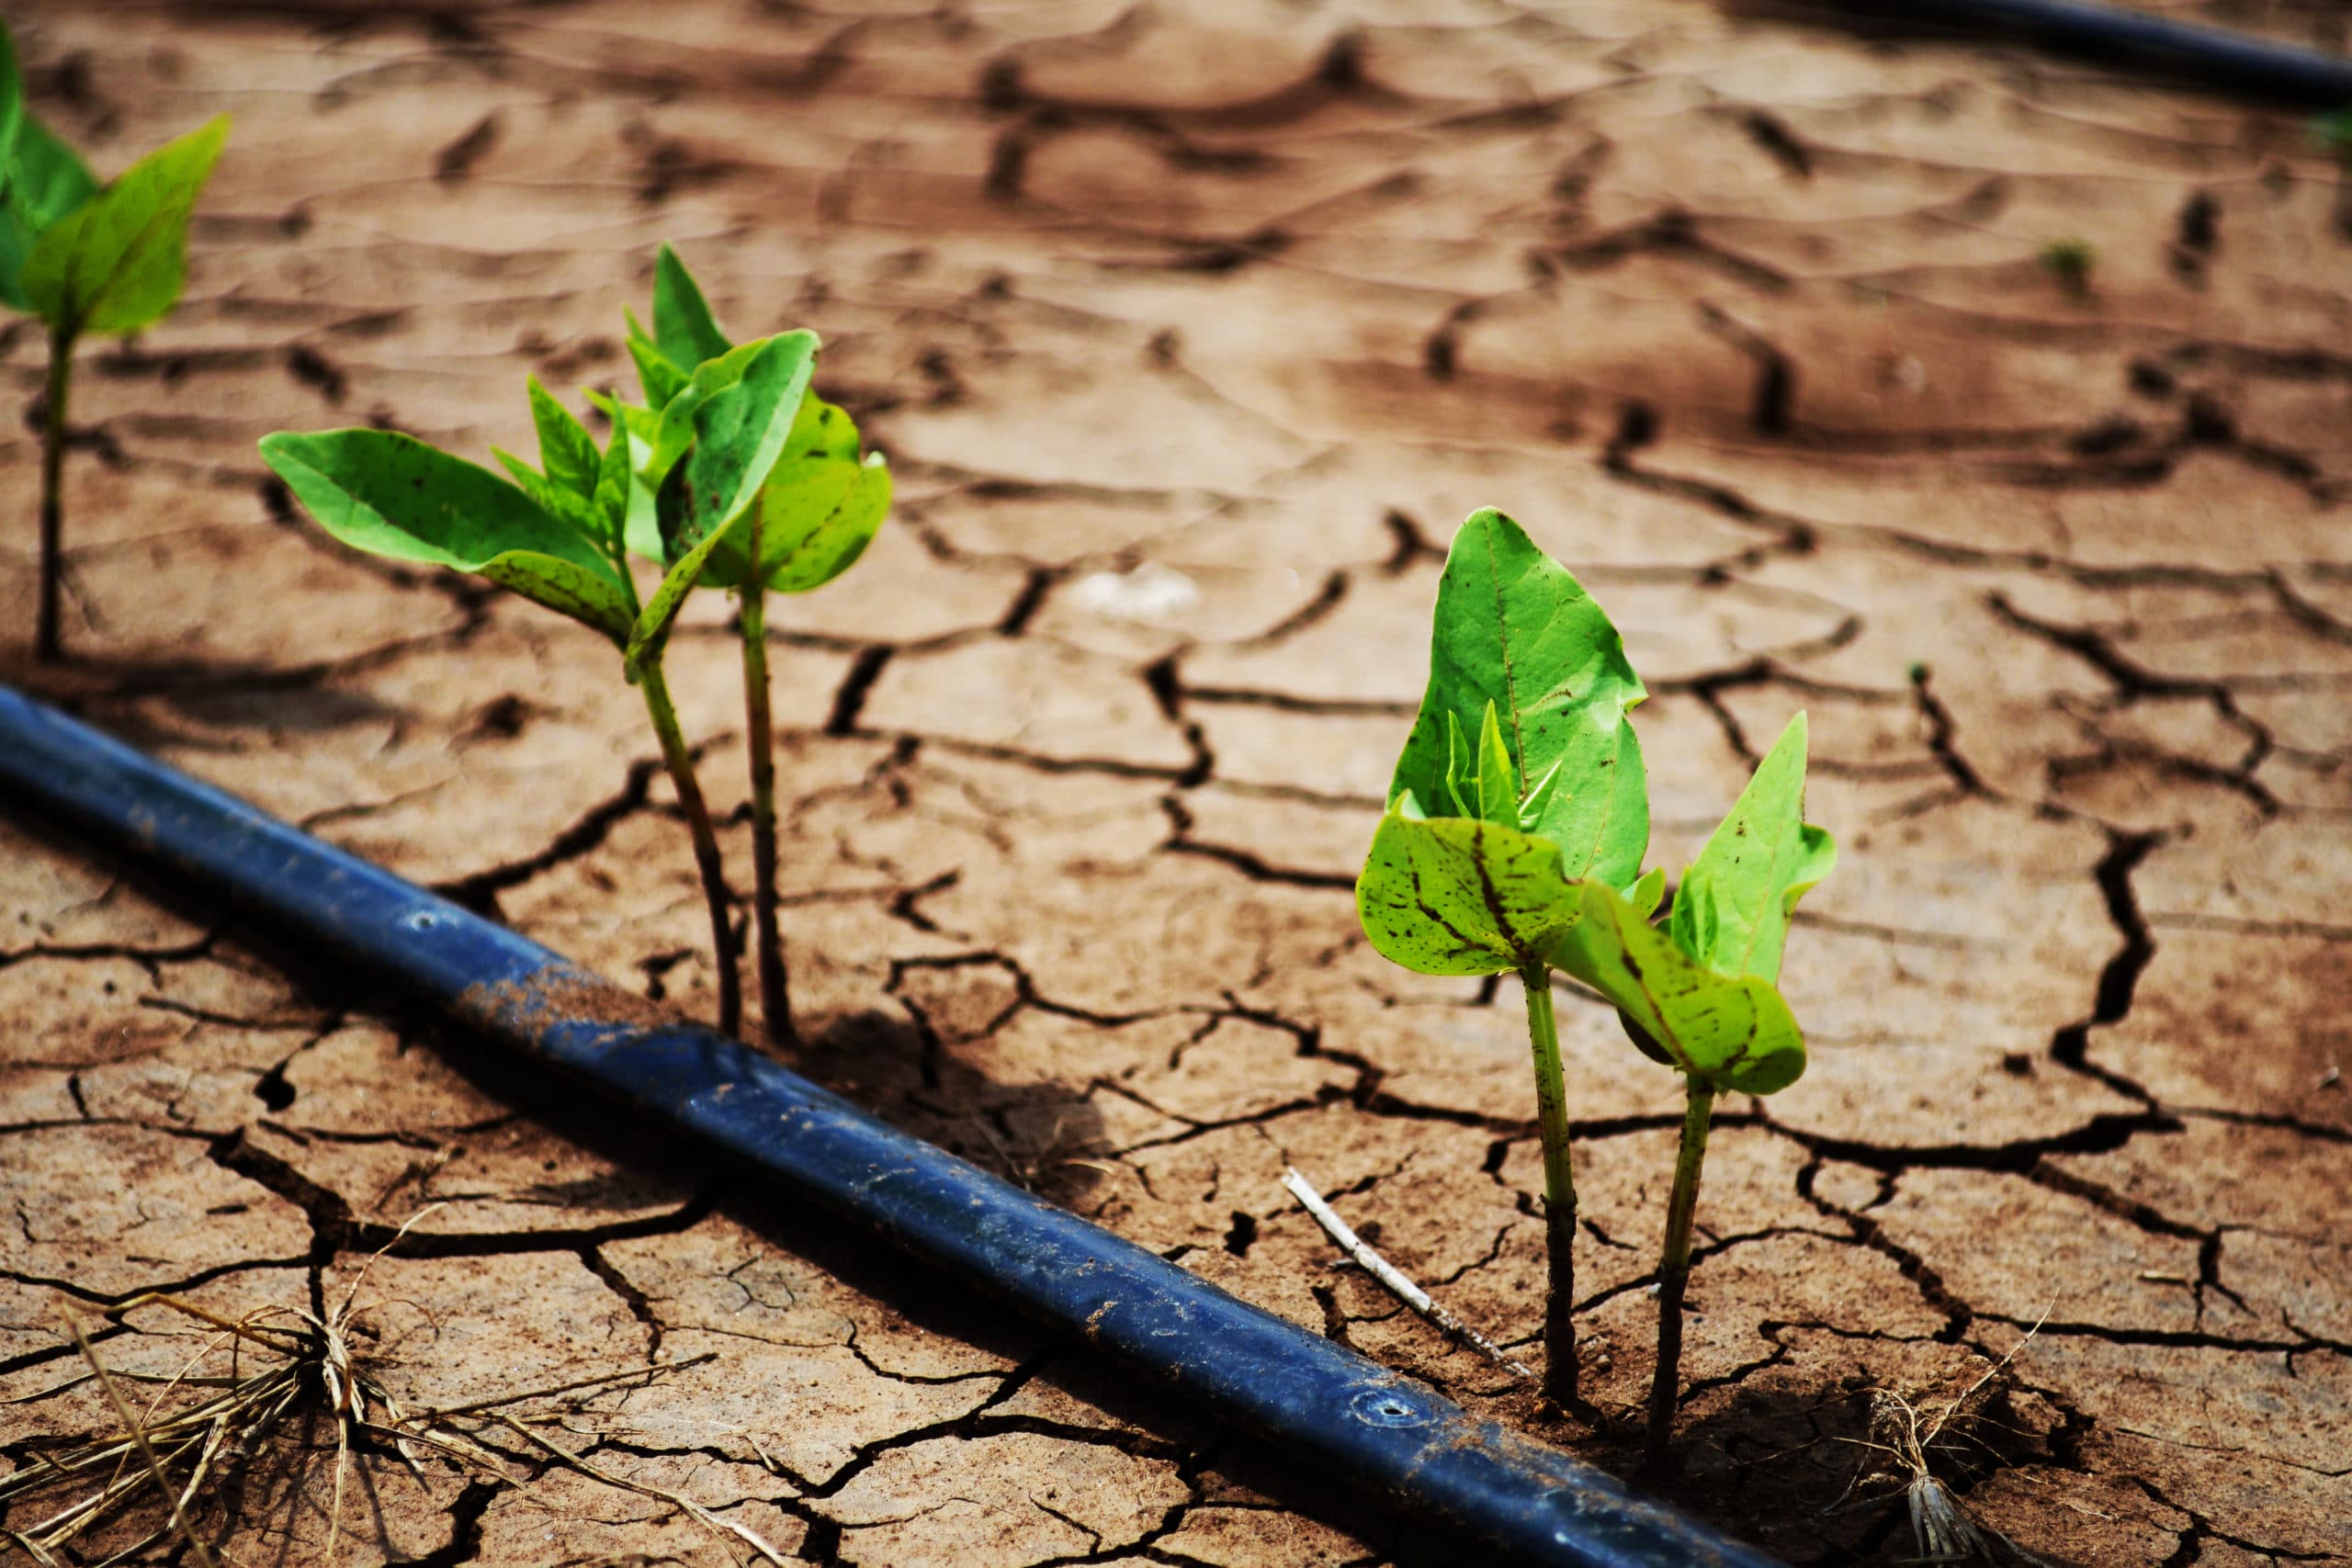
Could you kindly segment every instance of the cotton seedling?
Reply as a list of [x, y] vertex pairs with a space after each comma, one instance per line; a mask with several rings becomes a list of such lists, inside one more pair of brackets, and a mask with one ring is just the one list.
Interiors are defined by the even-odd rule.
[[[772, 1036], [785, 1039], [793, 1030], [779, 926], [774, 739], [766, 641], [766, 594], [808, 592], [836, 579], [858, 560], [888, 513], [892, 477], [880, 454], [862, 454], [859, 431], [846, 413], [809, 391], [799, 406], [784, 448], [753, 502], [739, 537], [730, 537], [701, 566], [699, 583], [733, 592], [739, 601], [753, 837], [755, 963], [763, 1021]], [[695, 491], [680, 480], [674, 460], [684, 436], [680, 413], [707, 373], [741, 352], [723, 333], [695, 278], [666, 244], [657, 259], [650, 333], [630, 315], [627, 340], [646, 400], [642, 405], [609, 404], [616, 422], [632, 432], [640, 490], [652, 502], [638, 506], [630, 547], [673, 570], [697, 533]]]
[[1549, 1273], [1544, 1393], [1564, 1406], [1577, 1402], [1577, 1369], [1572, 1322], [1576, 1206], [1567, 1112], [1550, 980], [1560, 942], [1584, 916], [1581, 893], [1588, 886], [1643, 914], [1657, 905], [1663, 878], [1640, 874], [1650, 827], [1641, 751], [1625, 715], [1646, 695], [1608, 617], [1563, 567], [1540, 551], [1511, 518], [1489, 509], [1473, 514], [1457, 532], [1437, 592], [1429, 684], [1387, 791], [1388, 804], [1357, 886], [1360, 918], [1375, 950], [1418, 973], [1454, 976], [1518, 975], [1524, 990], [1541, 1129]]
[[666, 464], [657, 502], [669, 568], [642, 603], [627, 551], [634, 491], [630, 434], [618, 423], [601, 451], [583, 425], [533, 379], [528, 385], [542, 460], [539, 468], [502, 454], [513, 481], [403, 434], [369, 429], [271, 434], [261, 443], [264, 458], [321, 525], [341, 541], [372, 554], [467, 570], [595, 629], [616, 646], [625, 677], [639, 688], [690, 831], [712, 930], [721, 1032], [741, 1030], [741, 987], [718, 845], [663, 673], [662, 655], [677, 615], [706, 568], [739, 542], [799, 419], [818, 344], [812, 333], [788, 333], [746, 344], [698, 367], [661, 414]]
[[1805, 1064], [1803, 1037], [1775, 985], [1789, 915], [1798, 897], [1827, 873], [1835, 853], [1826, 834], [1801, 822], [1805, 725], [1799, 715], [1688, 874], [1665, 928], [1650, 923], [1665, 892], [1662, 871], [1641, 872], [1650, 827], [1641, 750], [1626, 716], [1645, 695], [1611, 623], [1586, 592], [1509, 518], [1489, 509], [1471, 515], [1455, 536], [1438, 591], [1429, 684], [1357, 887], [1360, 918], [1374, 949], [1408, 968], [1433, 975], [1519, 974], [1525, 989], [1544, 1156], [1549, 1286], [1544, 1393], [1565, 1405], [1577, 1397], [1572, 1254], [1576, 1206], [1565, 1092], [1549, 978], [1559, 970], [1614, 1004], [1637, 1046], [1685, 1074], [1688, 1105], [1660, 1269], [1659, 1361], [1650, 1400], [1649, 1455], [1661, 1463], [1679, 1382], [1681, 1306], [1701, 1164], [1714, 1096], [1724, 1089], [1768, 1095], [1796, 1080]]
[[1616, 1005], [1628, 1035], [1645, 1054], [1684, 1075], [1686, 1108], [1667, 1217], [1658, 1278], [1658, 1351], [1648, 1404], [1645, 1464], [1654, 1472], [1664, 1470], [1679, 1385], [1683, 1306], [1699, 1185], [1714, 1100], [1721, 1091], [1770, 1095], [1795, 1081], [1806, 1063], [1803, 1036], [1777, 985], [1789, 921], [1799, 898], [1832, 870], [1836, 849], [1827, 832], [1803, 820], [1807, 719], [1795, 715], [1679, 885], [1666, 926], [1600, 882], [1588, 881], [1580, 890], [1581, 912], [1555, 944], [1554, 962]]
[[118, 336], [141, 331], [167, 315], [184, 290], [188, 219], [224, 143], [230, 121], [221, 116], [142, 157], [103, 188], [77, 153], [24, 107], [22, 81], [11, 39], [0, 23], [0, 302], [37, 317], [47, 329], [49, 355], [43, 423], [36, 657], [47, 662], [61, 657], [62, 484], [74, 353], [84, 335]]

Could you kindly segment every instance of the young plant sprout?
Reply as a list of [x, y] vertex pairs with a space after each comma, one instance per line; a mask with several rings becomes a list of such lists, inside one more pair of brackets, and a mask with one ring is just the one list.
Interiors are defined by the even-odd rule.
[[1554, 961], [1617, 1006], [1628, 1035], [1644, 1053], [1684, 1074], [1687, 1105], [1668, 1207], [1658, 1279], [1658, 1351], [1648, 1404], [1645, 1464], [1653, 1473], [1664, 1471], [1679, 1385], [1683, 1306], [1699, 1183], [1714, 1099], [1722, 1090], [1770, 1095], [1799, 1077], [1806, 1060], [1802, 1034], [1776, 985], [1791, 914], [1802, 895], [1829, 874], [1835, 848], [1827, 832], [1802, 821], [1807, 722], [1803, 712], [1794, 716], [1681, 881], [1664, 930], [1648, 924], [1648, 912], [1589, 880], [1581, 889], [1582, 911], [1555, 946]]
[[343, 542], [373, 554], [468, 570], [600, 631], [621, 655], [624, 676], [639, 686], [690, 831], [712, 929], [721, 1032], [740, 1032], [741, 988], [717, 839], [665, 681], [662, 657], [677, 615], [706, 567], [742, 532], [794, 430], [811, 374], [818, 340], [798, 331], [755, 341], [698, 366], [660, 413], [659, 526], [670, 564], [652, 594], [642, 602], [627, 557], [635, 484], [628, 429], [618, 423], [601, 452], [582, 424], [533, 380], [528, 384], [540, 447], [539, 469], [500, 453], [514, 482], [405, 434], [371, 429], [272, 434], [260, 443], [264, 458], [322, 527]]
[[1579, 890], [1589, 886], [1644, 916], [1660, 900], [1662, 876], [1640, 874], [1650, 827], [1641, 752], [1625, 714], [1647, 695], [1623, 653], [1621, 637], [1597, 604], [1510, 518], [1489, 508], [1473, 514], [1455, 534], [1434, 611], [1430, 683], [1387, 791], [1389, 803], [1356, 887], [1362, 922], [1375, 950], [1417, 973], [1453, 976], [1518, 974], [1524, 988], [1541, 1127], [1549, 1274], [1544, 1393], [1564, 1406], [1577, 1400], [1577, 1359], [1572, 1324], [1576, 1205], [1564, 1083], [1549, 979], [1562, 942], [1584, 915]]
[[1665, 929], [1649, 923], [1665, 890], [1662, 870], [1640, 873], [1650, 828], [1641, 751], [1625, 715], [1646, 695], [1607, 615], [1511, 519], [1489, 509], [1472, 515], [1456, 534], [1438, 591], [1430, 682], [1356, 891], [1363, 924], [1375, 950], [1410, 969], [1435, 975], [1520, 974], [1525, 987], [1544, 1164], [1548, 1263], [1545, 1394], [1565, 1406], [1577, 1398], [1572, 1252], [1576, 1201], [1550, 973], [1558, 969], [1614, 1004], [1637, 1046], [1685, 1074], [1688, 1105], [1660, 1266], [1660, 1338], [1646, 1445], [1652, 1466], [1662, 1463], [1679, 1383], [1681, 1313], [1701, 1165], [1714, 1097], [1724, 1089], [1767, 1095], [1796, 1080], [1805, 1062], [1803, 1037], [1775, 986], [1790, 911], [1835, 859], [1828, 835], [1802, 822], [1805, 723], [1797, 716], [1685, 877]]
[[2097, 260], [2097, 252], [2088, 241], [2078, 238], [2052, 240], [2039, 253], [2040, 264], [2065, 293], [2077, 299], [2088, 298]]
[[[755, 963], [763, 1021], [772, 1038], [787, 1039], [794, 1032], [778, 917], [776, 819], [765, 602], [767, 592], [801, 593], [823, 586], [855, 564], [885, 518], [891, 496], [891, 476], [880, 454], [862, 454], [859, 432], [847, 414], [811, 393], [802, 400], [783, 450], [754, 501], [741, 534], [723, 542], [701, 567], [699, 583], [733, 592], [739, 599], [753, 835]], [[699, 288], [681, 260], [664, 244], [657, 260], [651, 334], [630, 315], [627, 340], [647, 401], [640, 406], [614, 405], [612, 412], [642, 448], [641, 477], [655, 498], [649, 530], [643, 507], [630, 547], [673, 570], [695, 536], [694, 492], [671, 464], [676, 433], [671, 411], [706, 369], [739, 353], [720, 329]]]
[[10, 36], [0, 24], [0, 302], [37, 316], [48, 329], [50, 356], [44, 405], [36, 658], [52, 662], [62, 652], [60, 612], [62, 524], [61, 485], [74, 350], [82, 336], [133, 333], [161, 320], [176, 303], [184, 288], [187, 232], [190, 213], [226, 140], [229, 119], [222, 116], [147, 154], [102, 189], [80, 156], [24, 107], [21, 77]]

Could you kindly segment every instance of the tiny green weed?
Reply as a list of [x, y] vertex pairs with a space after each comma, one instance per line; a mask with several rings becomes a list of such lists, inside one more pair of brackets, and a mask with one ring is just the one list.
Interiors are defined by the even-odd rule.
[[2088, 298], [2098, 260], [2096, 249], [2088, 241], [2078, 238], [2064, 238], [2048, 242], [2038, 254], [2039, 264], [2069, 296], [2078, 299]]

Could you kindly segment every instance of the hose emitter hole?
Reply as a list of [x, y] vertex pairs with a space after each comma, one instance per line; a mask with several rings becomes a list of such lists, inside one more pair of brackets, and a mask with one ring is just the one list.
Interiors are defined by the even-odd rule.
[[1393, 1389], [1374, 1388], [1363, 1391], [1351, 1399], [1351, 1406], [1357, 1417], [1371, 1426], [1388, 1428], [1406, 1428], [1428, 1424], [1433, 1417], [1419, 1404]]

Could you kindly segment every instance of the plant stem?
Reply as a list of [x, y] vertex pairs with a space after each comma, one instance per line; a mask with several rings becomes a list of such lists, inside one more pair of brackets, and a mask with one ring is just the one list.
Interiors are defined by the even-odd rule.
[[1543, 1391], [1546, 1397], [1563, 1407], [1573, 1407], [1578, 1399], [1578, 1358], [1573, 1323], [1574, 1295], [1573, 1245], [1577, 1215], [1563, 1075], [1548, 967], [1538, 962], [1521, 970], [1535, 1074], [1545, 1184], [1546, 1247], [1549, 1274], [1544, 1332], [1546, 1355]]
[[1657, 1357], [1648, 1403], [1644, 1472], [1655, 1476], [1669, 1473], [1668, 1441], [1679, 1390], [1679, 1369], [1681, 1350], [1683, 1310], [1695, 1211], [1715, 1090], [1711, 1083], [1694, 1076], [1687, 1078], [1688, 1100], [1670, 1198], [1659, 1271]]
[[754, 866], [755, 964], [763, 1023], [771, 1043], [786, 1043], [795, 1038], [785, 962], [778, 926], [777, 855], [773, 734], [764, 621], [764, 586], [757, 570], [760, 519], [753, 517], [749, 555], [754, 565], [741, 592], [742, 651], [750, 760]]
[[661, 743], [664, 762], [686, 818], [712, 928], [718, 991], [718, 1031], [729, 1036], [741, 1033], [741, 990], [739, 971], [730, 928], [728, 889], [724, 880], [715, 832], [670, 695], [658, 656], [645, 662], [640, 682], [649, 714]]
[[54, 662], [62, 657], [60, 606], [62, 562], [62, 468], [66, 441], [70, 381], [75, 333], [61, 327], [51, 333], [43, 441], [40, 522], [40, 578], [35, 656], [41, 662]]

